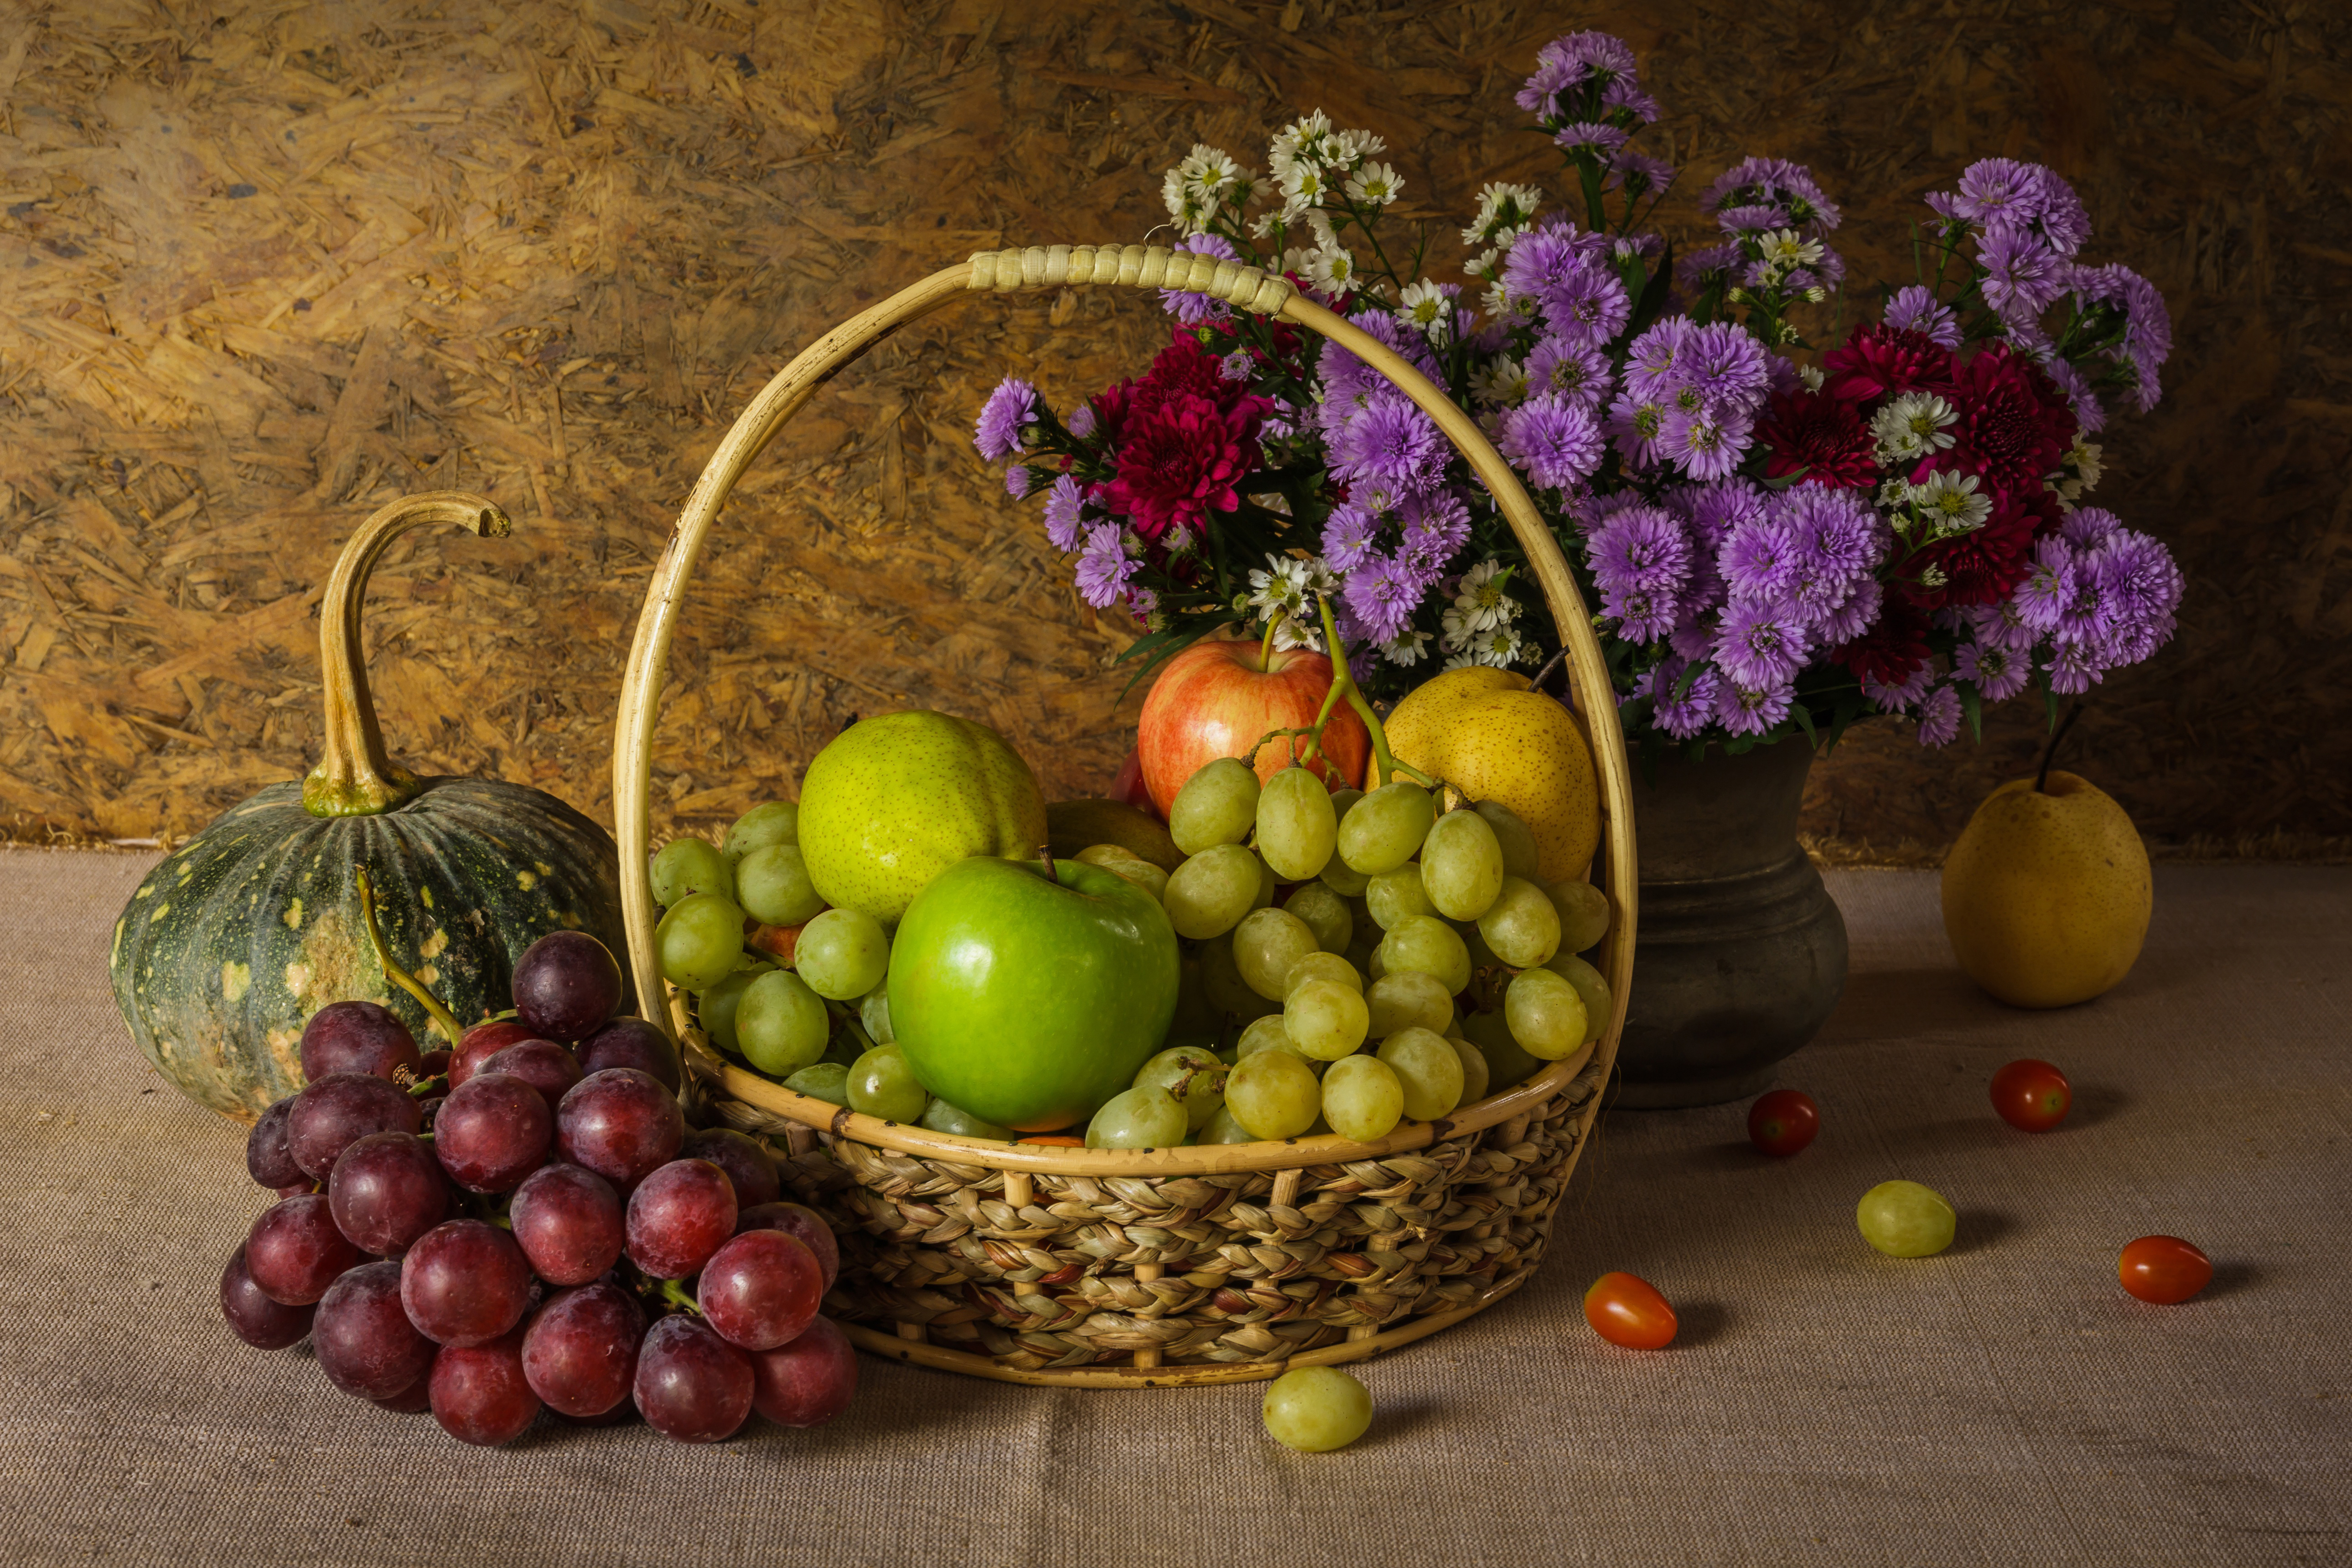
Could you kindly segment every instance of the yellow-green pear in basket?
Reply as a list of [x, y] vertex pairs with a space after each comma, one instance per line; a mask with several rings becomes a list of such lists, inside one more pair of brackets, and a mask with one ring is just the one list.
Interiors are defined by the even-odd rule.
[[1950, 852], [1941, 874], [1941, 898], [1947, 933], [1963, 972], [1994, 997], [2016, 1006], [2048, 1009], [2087, 1001], [2112, 988], [2129, 972], [2141, 950], [2151, 917], [2152, 886], [2149, 860], [2140, 837], [2125, 810], [2106, 794], [2075, 774], [2052, 770], [2042, 781], [2021, 778], [2000, 786], [1980, 805]]
[[845, 730], [812, 760], [803, 780], [798, 817], [801, 853], [814, 889], [831, 905], [860, 910], [886, 923], [897, 922], [920, 890], [950, 865], [977, 855], [1034, 861], [1048, 837], [1045, 805], [1034, 772], [1001, 736], [984, 725], [932, 710], [910, 710], [864, 720]]

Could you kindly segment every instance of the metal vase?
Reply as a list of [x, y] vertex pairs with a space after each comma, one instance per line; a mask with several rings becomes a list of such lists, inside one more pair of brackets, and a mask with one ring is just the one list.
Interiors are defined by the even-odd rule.
[[1769, 1087], [1777, 1063], [1813, 1039], [1841, 999], [1848, 966], [1848, 935], [1840, 911], [1797, 839], [1797, 826], [1812, 749], [1794, 736], [1735, 756], [1714, 752], [1698, 763], [1673, 752], [1646, 771], [1637, 763], [1633, 784], [1640, 870], [1640, 926], [1629, 1009], [1617, 1062], [1623, 1078], [1612, 1103], [1639, 1109], [1697, 1106], [1744, 1098]]

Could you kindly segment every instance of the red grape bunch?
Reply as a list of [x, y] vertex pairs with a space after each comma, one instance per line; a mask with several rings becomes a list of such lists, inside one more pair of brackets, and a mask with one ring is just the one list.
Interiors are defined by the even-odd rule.
[[545, 1407], [577, 1424], [609, 1425], [637, 1415], [675, 1440], [716, 1443], [735, 1435], [754, 1409], [782, 1426], [812, 1426], [840, 1414], [856, 1391], [855, 1352], [819, 1306], [839, 1270], [838, 1245], [822, 1217], [782, 1198], [778, 1167], [763, 1145], [731, 1129], [689, 1131], [679, 1108], [680, 1058], [664, 1032], [640, 1018], [616, 1017], [623, 975], [610, 951], [585, 932], [558, 931], [531, 945], [513, 972], [514, 1015], [475, 1025], [454, 1051], [424, 1052], [398, 1016], [373, 1002], [334, 1002], [311, 1017], [299, 1042], [306, 1088], [264, 1112], [247, 1140], [248, 1173], [278, 1195], [227, 1261], [219, 1292], [231, 1331], [258, 1349], [284, 1348], [309, 1335], [320, 1366], [336, 1387], [399, 1413], [430, 1412], [460, 1441], [494, 1447], [520, 1437]]

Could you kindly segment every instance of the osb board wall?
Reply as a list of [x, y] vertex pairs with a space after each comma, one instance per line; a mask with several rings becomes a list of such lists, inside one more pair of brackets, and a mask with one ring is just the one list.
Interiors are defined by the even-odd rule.
[[[2100, 226], [2091, 258], [2128, 260], [2168, 290], [2180, 334], [2165, 407], [2110, 439], [2110, 504], [2174, 543], [2191, 580], [2180, 639], [2150, 667], [2102, 689], [2068, 750], [2158, 837], [2339, 834], [2347, 824], [2345, 665], [2352, 637], [2350, 392], [2345, 16], [2321, 5], [1678, 3], [1611, 7], [1321, 0], [872, 5], [852, 0], [393, 0], [376, 5], [231, 0], [19, 0], [0, 24], [0, 808], [16, 834], [183, 835], [260, 784], [302, 772], [319, 742], [316, 588], [352, 523], [397, 492], [440, 486], [486, 490], [519, 521], [509, 541], [411, 537], [378, 572], [368, 634], [387, 734], [415, 765], [532, 782], [609, 819], [608, 746], [618, 675], [650, 563], [701, 462], [751, 392], [810, 337], [885, 292], [979, 246], [1139, 237], [1159, 224], [1158, 173], [1197, 139], [1261, 163], [1265, 132], [1306, 106], [1386, 135], [1416, 213], [1449, 232], [1484, 179], [1553, 179], [1557, 159], [1508, 101], [1538, 44], [1577, 26], [1628, 36], [1668, 114], [1654, 135], [1691, 174], [1668, 226], [1691, 233], [1690, 191], [1748, 151], [1807, 162], [1846, 205], [1855, 275], [1908, 278], [1906, 223], [1965, 161], [1994, 152], [2051, 160], [2076, 179]], [[965, 439], [986, 386], [1016, 370], [1066, 402], [1140, 364], [1165, 329], [1144, 301], [1082, 296], [972, 303], [902, 335], [834, 384], [745, 483], [699, 575], [677, 648], [656, 766], [670, 823], [706, 826], [780, 791], [849, 715], [920, 704], [964, 711], [1004, 730], [1058, 794], [1098, 791], [1131, 733], [1111, 663], [1126, 637], [1079, 607], [1030, 515], [1006, 503]], [[2042, 716], [2012, 703], [1977, 746], [1923, 755], [1904, 732], [1862, 732], [1817, 773], [1808, 826], [1848, 841], [1943, 843], [1990, 784], [2025, 766]]]

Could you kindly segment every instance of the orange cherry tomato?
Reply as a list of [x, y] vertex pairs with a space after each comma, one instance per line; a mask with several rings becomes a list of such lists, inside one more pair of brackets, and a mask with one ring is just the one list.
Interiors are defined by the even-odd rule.
[[1587, 1291], [1583, 1302], [1584, 1316], [1594, 1331], [1610, 1342], [1631, 1349], [1657, 1350], [1670, 1344], [1679, 1325], [1673, 1309], [1659, 1291], [1637, 1276], [1613, 1270], [1600, 1277]]
[[2192, 1298], [2210, 1281], [2214, 1272], [2212, 1263], [2200, 1248], [2183, 1239], [2156, 1234], [2136, 1239], [2121, 1249], [2117, 1271], [2123, 1289], [2137, 1299], [2155, 1304], [2176, 1304]]
[[1750, 1142], [1762, 1152], [1776, 1157], [1789, 1157], [1801, 1151], [1814, 1140], [1819, 1127], [1818, 1107], [1809, 1096], [1796, 1089], [1781, 1089], [1762, 1095], [1751, 1105], [1747, 1122]]
[[2049, 1062], [2024, 1058], [2003, 1066], [1992, 1076], [1990, 1090], [1992, 1104], [2003, 1120], [2024, 1131], [2040, 1132], [2054, 1129], [2065, 1117], [2071, 1105], [2071, 1086], [2062, 1071]]

